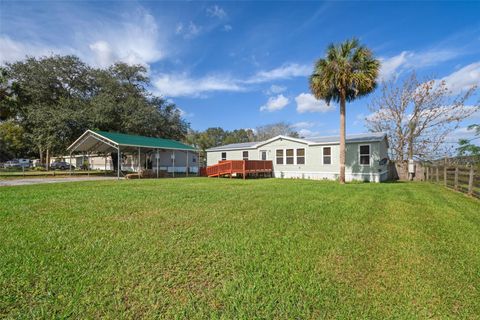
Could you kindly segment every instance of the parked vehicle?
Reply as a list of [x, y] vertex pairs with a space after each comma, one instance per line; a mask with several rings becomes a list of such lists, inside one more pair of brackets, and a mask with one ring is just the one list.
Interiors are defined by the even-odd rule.
[[[70, 169], [70, 164], [70, 163], [63, 161], [57, 161], [50, 164], [50, 168], [54, 170], [57, 169], [62, 170], [66, 170]], [[71, 165], [71, 168], [74, 169], [75, 169], [75, 166], [73, 165]]]
[[29, 168], [31, 163], [29, 159], [14, 159], [6, 162], [5, 161], [4, 168]]

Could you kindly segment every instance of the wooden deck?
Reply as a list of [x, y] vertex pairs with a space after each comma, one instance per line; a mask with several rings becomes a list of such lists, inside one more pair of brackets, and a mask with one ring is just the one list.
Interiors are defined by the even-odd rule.
[[208, 177], [214, 177], [227, 176], [231, 178], [234, 175], [241, 175], [245, 179], [248, 175], [265, 176], [271, 176], [273, 171], [273, 166], [272, 161], [256, 160], [224, 160], [226, 161], [221, 161], [217, 164], [210, 166], [206, 167], [206, 173]]

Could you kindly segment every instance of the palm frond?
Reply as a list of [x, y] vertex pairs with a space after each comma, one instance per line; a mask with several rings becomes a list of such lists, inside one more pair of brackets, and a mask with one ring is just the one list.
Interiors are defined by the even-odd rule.
[[322, 99], [329, 103], [332, 101], [339, 101], [341, 92], [345, 92], [346, 100], [349, 101], [368, 94], [376, 88], [377, 84], [376, 80], [380, 69], [380, 62], [374, 58], [373, 53], [366, 47], [360, 44], [358, 40], [354, 38], [337, 45], [331, 44], [327, 47], [325, 58], [320, 59], [315, 63], [314, 70], [309, 80], [310, 88], [314, 96], [318, 99]]

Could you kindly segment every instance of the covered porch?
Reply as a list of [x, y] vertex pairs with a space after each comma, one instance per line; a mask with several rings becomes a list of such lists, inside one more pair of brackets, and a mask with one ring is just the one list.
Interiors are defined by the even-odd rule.
[[105, 169], [107, 166], [108, 157], [110, 160], [109, 167], [112, 167], [119, 179], [129, 173], [137, 173], [139, 178], [146, 177], [153, 178], [198, 175], [198, 153], [196, 149], [190, 146], [174, 140], [116, 133], [100, 131], [88, 130], [78, 138], [68, 149], [70, 153], [70, 163], [72, 163], [72, 156], [80, 154], [84, 158], [88, 158], [92, 156], [100, 156], [105, 158]]

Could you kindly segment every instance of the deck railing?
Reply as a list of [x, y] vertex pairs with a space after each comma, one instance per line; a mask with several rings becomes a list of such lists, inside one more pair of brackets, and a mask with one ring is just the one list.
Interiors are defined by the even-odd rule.
[[271, 173], [273, 170], [273, 166], [272, 161], [256, 160], [223, 160], [216, 164], [206, 168], [206, 172], [209, 177], [227, 175], [231, 177], [234, 174], [242, 174], [244, 178], [249, 174], [256, 173]]

